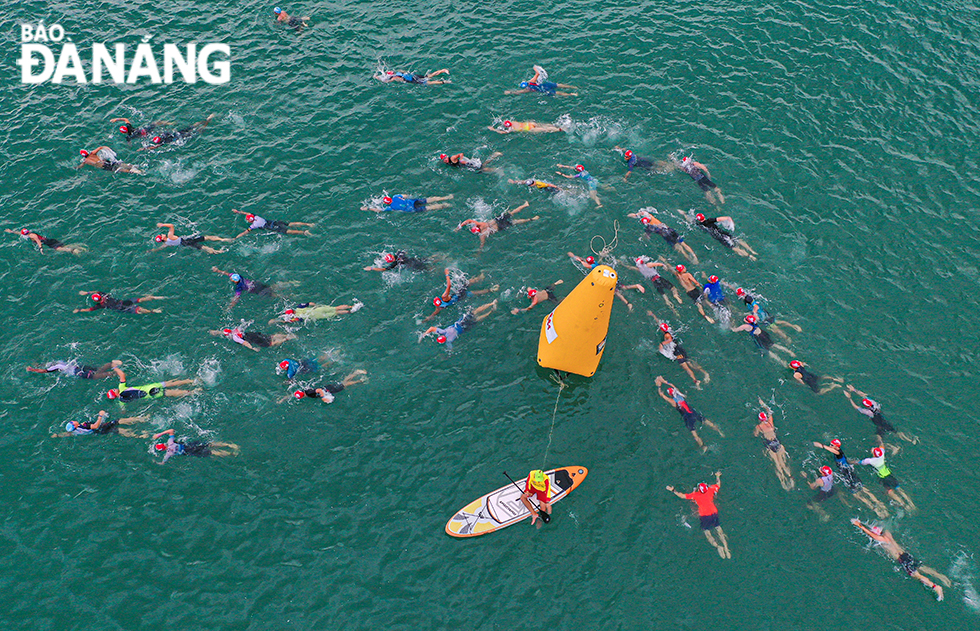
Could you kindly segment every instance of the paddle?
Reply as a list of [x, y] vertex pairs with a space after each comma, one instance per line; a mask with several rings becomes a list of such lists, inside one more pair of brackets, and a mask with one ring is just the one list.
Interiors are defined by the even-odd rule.
[[[539, 516], [545, 524], [550, 523], [551, 515], [541, 510], [539, 504], [534, 504], [532, 499], [532, 503], [537, 511]], [[522, 494], [522, 496], [524, 492], [516, 482], [504, 471], [503, 473]]]

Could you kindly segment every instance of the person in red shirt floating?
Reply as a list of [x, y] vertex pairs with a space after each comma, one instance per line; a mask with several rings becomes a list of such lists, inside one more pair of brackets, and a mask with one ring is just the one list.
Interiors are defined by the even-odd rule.
[[[720, 490], [720, 481], [721, 471], [715, 473], [717, 483], [710, 485], [701, 482], [692, 493], [685, 494], [678, 492], [672, 485], [665, 488], [680, 498], [694, 501], [698, 508], [701, 527], [708, 541], [718, 552], [722, 558], [732, 558], [728, 546], [727, 539], [721, 527], [717, 508], [714, 503], [714, 497]], [[717, 541], [712, 535], [712, 529], [717, 536]]]

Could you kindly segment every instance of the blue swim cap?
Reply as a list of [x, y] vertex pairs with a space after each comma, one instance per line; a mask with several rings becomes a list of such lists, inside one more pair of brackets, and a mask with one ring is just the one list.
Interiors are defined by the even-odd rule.
[[280, 7], [275, 7], [274, 12], [274, 13], [278, 15], [279, 14], [283, 11], [282, 10]]
[[529, 84], [528, 82], [524, 81], [525, 82], [521, 82], [519, 87], [523, 89], [524, 89], [528, 88]]
[[242, 278], [239, 274], [235, 273], [230, 275], [230, 279], [231, 281], [236, 283], [241, 282]]
[[75, 431], [75, 427], [74, 422], [70, 421], [66, 423], [65, 428], [66, 432], [71, 432]]

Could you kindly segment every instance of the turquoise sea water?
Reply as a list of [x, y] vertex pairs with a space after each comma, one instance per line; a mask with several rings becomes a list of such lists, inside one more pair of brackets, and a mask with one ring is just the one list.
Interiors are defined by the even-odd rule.
[[[973, 629], [978, 625], [976, 351], [978, 83], [976, 5], [844, 4], [494, 3], [315, 3], [283, 7], [314, 22], [300, 35], [273, 24], [271, 6], [259, 3], [99, 3], [84, 1], [3, 7], [2, 223], [89, 247], [82, 256], [34, 251], [13, 234], [0, 239], [2, 350], [0, 465], [3, 498], [0, 627], [15, 629], [130, 629], [169, 626], [224, 629], [816, 629], [834, 625], [888, 629]], [[756, 263], [734, 256], [698, 230], [681, 229], [705, 272], [759, 292], [781, 316], [803, 327], [790, 346], [819, 373], [841, 376], [882, 403], [888, 420], [921, 439], [888, 460], [920, 511], [885, 523], [911, 552], [955, 581], [941, 605], [857, 534], [847, 519], [874, 515], [832, 500], [827, 524], [805, 508], [809, 490], [782, 491], [752, 429], [760, 395], [771, 403], [796, 476], [830, 462], [810, 444], [840, 436], [852, 460], [873, 447], [872, 426], [837, 391], [820, 397], [789, 381], [789, 371], [759, 356], [748, 338], [707, 324], [686, 303], [671, 321], [712, 380], [701, 392], [656, 352], [659, 336], [645, 309], [665, 310], [657, 293], [629, 294], [634, 312], [615, 304], [605, 356], [593, 379], [571, 378], [555, 409], [557, 387], [534, 361], [544, 308], [511, 317], [525, 288], [564, 279], [567, 293], [581, 276], [564, 253], [587, 254], [594, 234], [611, 241], [619, 221], [615, 256], [673, 255], [661, 240], [645, 241], [627, 213], [646, 206], [680, 229], [675, 210], [716, 213], [686, 175], [635, 173], [626, 184], [616, 144], [655, 159], [688, 154], [708, 166], [743, 237], [761, 253]], [[221, 42], [232, 46], [231, 81], [224, 85], [21, 85], [18, 22], [58, 22], [83, 50], [96, 42]], [[239, 444], [240, 457], [152, 462], [149, 441], [112, 436], [51, 439], [66, 422], [120, 411], [103, 395], [114, 383], [30, 375], [23, 366], [66, 358], [100, 363], [120, 357], [133, 383], [198, 376], [205, 391], [196, 397], [130, 405], [125, 414], [151, 413], [150, 429]], [[474, 540], [451, 540], [442, 529], [457, 508], [534, 467], [586, 465], [591, 473], [541, 531], [524, 524]], [[387, 276], [362, 271], [384, 250], [444, 256], [444, 263], [500, 285], [500, 310], [457, 340], [452, 353], [418, 336], [444, 281], [441, 271]], [[287, 301], [245, 296], [229, 313], [230, 285], [211, 265], [267, 282], [290, 282], [288, 300], [366, 304], [350, 317], [298, 328], [295, 342], [256, 353], [206, 334], [248, 320], [259, 332]], [[233, 207], [281, 220], [314, 222], [315, 238], [249, 235], [222, 254], [150, 251], [157, 221], [175, 222], [178, 234], [236, 235], [245, 225]], [[371, 378], [328, 405], [308, 401], [276, 403], [290, 388], [273, 370], [280, 359], [329, 351], [338, 361], [308, 385], [363, 367]], [[663, 490], [668, 483], [687, 490], [719, 468], [725, 473], [718, 505], [734, 558], [723, 562], [703, 539], [689, 505]], [[183, 147], [138, 153], [108, 120], [197, 122], [212, 112], [213, 124]], [[652, 383], [658, 373], [677, 383], [727, 437], [702, 432], [711, 449], [701, 456]], [[554, 163], [583, 164], [602, 182], [600, 210], [577, 188], [552, 197], [506, 183], [508, 178], [557, 179]], [[160, 315], [71, 314], [87, 302], [77, 291], [101, 289], [120, 297], [165, 295]], [[466, 217], [485, 218], [526, 201], [540, 220], [491, 237], [481, 254], [474, 235], [451, 230]], [[359, 207], [385, 193], [455, 196], [452, 208], [418, 215], [365, 213]], [[75, 169], [80, 149], [103, 145], [148, 171], [143, 177]], [[505, 96], [538, 62], [555, 81], [578, 86], [579, 97]], [[378, 63], [401, 70], [451, 69], [452, 85], [425, 88], [372, 81]], [[436, 156], [459, 151], [484, 157], [501, 150], [494, 175], [447, 171]], [[560, 122], [569, 133], [532, 136], [493, 134], [485, 126], [504, 119]], [[860, 475], [877, 496], [884, 496], [869, 468]], [[448, 310], [435, 321], [444, 327], [460, 313]]]

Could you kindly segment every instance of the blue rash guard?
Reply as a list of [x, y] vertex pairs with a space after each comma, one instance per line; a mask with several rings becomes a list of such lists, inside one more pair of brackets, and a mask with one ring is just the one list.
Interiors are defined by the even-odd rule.
[[726, 298], [723, 291], [720, 280], [713, 283], [704, 283], [704, 289], [708, 294], [708, 298], [710, 302], [717, 304], [724, 302]]
[[417, 212], [425, 210], [426, 202], [425, 198], [407, 198], [402, 195], [394, 195], [391, 202], [388, 206], [387, 210], [393, 210], [405, 212]]

